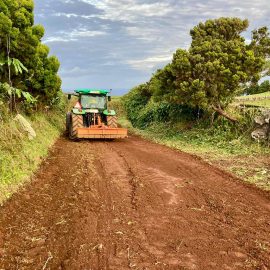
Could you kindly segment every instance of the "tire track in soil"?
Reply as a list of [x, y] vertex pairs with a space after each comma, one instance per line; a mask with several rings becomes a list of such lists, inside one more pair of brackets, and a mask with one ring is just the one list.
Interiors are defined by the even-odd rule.
[[[117, 150], [113, 149], [118, 156], [123, 159], [125, 165], [127, 169], [129, 182], [131, 189], [131, 196], [130, 194], [131, 200], [132, 209], [137, 210], [137, 201], [136, 197], [137, 185], [136, 175], [133, 173], [132, 169], [126, 159], [124, 155], [118, 152]], [[108, 148], [108, 143], [107, 146]]]
[[127, 140], [110, 142], [94, 141], [71, 142], [63, 138], [58, 141], [48, 159], [44, 161], [39, 171], [28, 185], [8, 201], [0, 210], [0, 269], [85, 269], [89, 270], [126, 269], [151, 270], [172, 269], [270, 269], [270, 215], [269, 193], [260, 191], [243, 183], [224, 172], [207, 164], [196, 157], [155, 144], [136, 137], [131, 137]]
[[[103, 156], [110, 157], [106, 162], [101, 162], [104, 176], [103, 179], [111, 178], [112, 182], [112, 186], [116, 187], [120, 183], [118, 190], [118, 201], [115, 201], [115, 207], [120, 208], [120, 212], [117, 212], [117, 209], [114, 209], [116, 213], [114, 221], [118, 224], [114, 232], [114, 233], [118, 235], [117, 240], [112, 236], [110, 240], [114, 242], [115, 250], [114, 255], [118, 262], [115, 265], [111, 260], [110, 269], [124, 269], [137, 268], [137, 264], [133, 262], [133, 246], [141, 250], [140, 243], [136, 243], [134, 235], [140, 231], [137, 224], [138, 224], [136, 214], [137, 205], [136, 204], [136, 198], [137, 182], [135, 181], [136, 177], [124, 156], [113, 148], [107, 143], [103, 144], [99, 149], [101, 153], [100, 158]], [[113, 168], [111, 171], [107, 164], [113, 163], [113, 160], [117, 160], [121, 166], [120, 170]], [[120, 178], [121, 176], [121, 182], [119, 182]]]

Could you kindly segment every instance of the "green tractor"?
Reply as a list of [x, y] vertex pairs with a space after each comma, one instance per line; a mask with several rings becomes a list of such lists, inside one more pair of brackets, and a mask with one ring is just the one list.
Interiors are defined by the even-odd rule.
[[[80, 89], [81, 90], [76, 90], [74, 95], [78, 97], [78, 101], [71, 111], [66, 114], [66, 131], [68, 135], [71, 140], [82, 139], [113, 139], [126, 138], [128, 134], [127, 133], [127, 129], [119, 128], [117, 122], [116, 111], [108, 109], [108, 104], [111, 100], [110, 91], [108, 90]], [[71, 94], [69, 94], [67, 98], [71, 99]]]

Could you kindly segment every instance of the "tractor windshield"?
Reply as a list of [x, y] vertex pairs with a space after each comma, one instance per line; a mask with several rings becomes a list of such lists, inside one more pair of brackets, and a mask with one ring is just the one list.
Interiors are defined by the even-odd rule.
[[87, 109], [105, 109], [106, 103], [106, 96], [94, 95], [82, 95], [81, 98], [81, 104], [82, 108]]

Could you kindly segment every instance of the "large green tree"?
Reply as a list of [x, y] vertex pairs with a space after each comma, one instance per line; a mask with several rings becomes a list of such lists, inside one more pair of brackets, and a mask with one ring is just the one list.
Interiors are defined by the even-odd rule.
[[226, 114], [224, 110], [234, 97], [243, 89], [243, 85], [249, 83], [257, 83], [265, 67], [266, 59], [270, 54], [270, 42], [268, 29], [264, 27], [253, 32], [252, 40], [250, 44], [246, 44], [245, 40], [240, 34], [248, 28], [248, 20], [242, 20], [238, 18], [219, 18], [221, 19], [209, 20], [194, 27], [190, 32], [192, 39], [191, 47], [187, 50], [178, 49], [174, 55], [172, 63], [168, 65], [162, 70], [157, 72], [153, 77], [153, 81], [158, 87], [154, 88], [153, 92], [156, 97], [164, 98], [170, 102], [180, 104], [186, 104], [192, 107], [196, 107], [201, 108], [206, 111], [214, 110], [233, 121], [236, 119]]
[[[8, 58], [19, 59], [27, 69], [29, 71], [19, 74], [16, 73], [13, 67], [7, 65], [1, 65], [0, 76], [0, 82], [10, 82], [11, 80], [13, 86], [29, 92], [35, 96], [39, 96], [41, 101], [48, 101], [57, 96], [61, 86], [61, 80], [57, 74], [60, 64], [56, 57], [53, 56], [49, 57], [49, 48], [41, 43], [41, 40], [44, 35], [44, 28], [40, 25], [34, 25], [34, 12], [33, 14], [34, 5], [33, 0], [0, 0], [0, 62], [5, 63]], [[11, 69], [11, 78], [9, 78], [10, 69]]]

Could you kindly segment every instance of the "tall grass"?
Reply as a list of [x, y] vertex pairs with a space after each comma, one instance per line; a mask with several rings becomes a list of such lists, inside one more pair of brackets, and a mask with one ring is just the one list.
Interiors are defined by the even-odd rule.
[[35, 113], [31, 116], [25, 116], [36, 132], [37, 136], [34, 140], [30, 141], [20, 125], [13, 120], [14, 116], [11, 115], [2, 108], [2, 119], [0, 123], [0, 203], [6, 199], [34, 173], [40, 164], [42, 160], [48, 153], [49, 149], [63, 131], [64, 127], [63, 122], [64, 116], [62, 111], [58, 110], [54, 110], [46, 113], [42, 112]]

